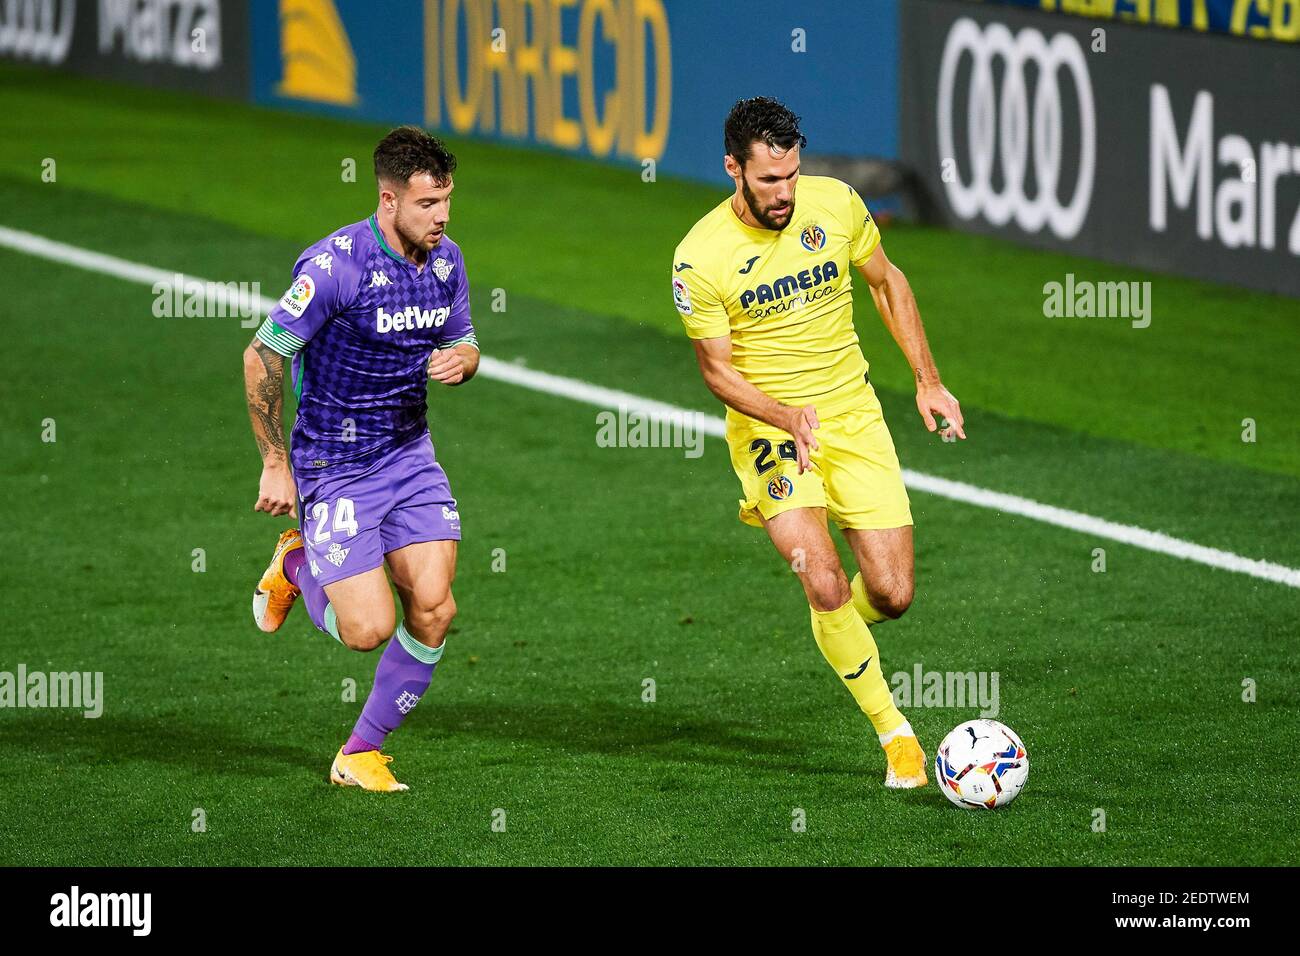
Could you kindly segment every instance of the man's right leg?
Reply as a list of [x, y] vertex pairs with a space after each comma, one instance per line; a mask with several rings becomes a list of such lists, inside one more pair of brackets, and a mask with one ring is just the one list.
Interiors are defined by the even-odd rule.
[[267, 633], [277, 631], [300, 594], [316, 627], [353, 650], [369, 651], [377, 647], [394, 633], [393, 603], [382, 565], [323, 585], [312, 572], [311, 559], [303, 545], [301, 532], [295, 528], [281, 534], [270, 565], [255, 588], [253, 602], [254, 618], [260, 629]]
[[[907, 788], [925, 785], [924, 758], [912, 759], [920, 752], [913, 730], [895, 704], [883, 674], [878, 649], [868, 627], [854, 607], [849, 583], [826, 525], [826, 510], [818, 508], [796, 508], [764, 520], [764, 525], [776, 549], [798, 575], [810, 606], [813, 634], [822, 653], [872, 723], [891, 764], [886, 783], [890, 787]], [[898, 762], [896, 753], [906, 744], [908, 759]]]
[[285, 570], [300, 589], [309, 615], [316, 627], [353, 650], [368, 651], [375, 649], [394, 633], [395, 615], [392, 597], [383, 568], [379, 567], [320, 586], [305, 563], [301, 568]]

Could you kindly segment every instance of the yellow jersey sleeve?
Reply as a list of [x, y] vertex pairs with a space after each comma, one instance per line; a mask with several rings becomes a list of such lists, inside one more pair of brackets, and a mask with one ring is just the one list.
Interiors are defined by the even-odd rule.
[[680, 251], [674, 263], [672, 281], [674, 304], [690, 338], [695, 339], [722, 337], [730, 334], [730, 320], [721, 298], [714, 286]]
[[851, 185], [848, 189], [849, 195], [849, 209], [850, 241], [849, 256], [853, 265], [859, 267], [865, 264], [880, 243], [880, 235], [875, 222], [866, 207], [864, 202]]

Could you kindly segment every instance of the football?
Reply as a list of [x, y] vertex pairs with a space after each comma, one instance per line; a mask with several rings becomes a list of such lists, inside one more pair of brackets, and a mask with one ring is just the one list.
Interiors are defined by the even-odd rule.
[[1028, 779], [1029, 765], [1027, 751], [1018, 736], [1004, 724], [990, 719], [976, 719], [961, 724], [952, 730], [939, 745], [935, 760], [935, 770], [940, 789], [951, 802], [959, 807], [993, 809], [1009, 805], [1020, 793]]

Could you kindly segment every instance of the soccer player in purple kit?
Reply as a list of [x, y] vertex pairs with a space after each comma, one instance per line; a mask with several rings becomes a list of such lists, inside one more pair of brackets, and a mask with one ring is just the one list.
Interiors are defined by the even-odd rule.
[[[246, 391], [253, 431], [264, 463], [255, 510], [300, 518], [300, 527], [284, 531], [254, 592], [253, 614], [260, 630], [275, 632], [301, 592], [313, 624], [351, 649], [369, 652], [387, 641], [362, 715], [329, 769], [331, 782], [376, 791], [407, 790], [392, 775], [381, 746], [427, 690], [457, 608], [451, 593], [461, 522], [446, 474], [436, 460], [426, 418], [427, 380], [455, 386], [472, 378], [480, 362], [461, 250], [446, 234], [456, 160], [441, 142], [414, 126], [392, 130], [373, 153], [380, 202], [373, 216], [338, 230], [304, 250], [295, 265], [292, 285], [267, 317], [244, 354]], [[290, 362], [299, 406], [287, 453], [282, 420], [285, 360]], [[402, 604], [403, 621], [397, 624], [385, 563]]]

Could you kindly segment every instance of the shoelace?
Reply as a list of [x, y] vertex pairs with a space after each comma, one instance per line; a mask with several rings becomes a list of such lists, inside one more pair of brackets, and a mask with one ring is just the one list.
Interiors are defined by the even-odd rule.
[[383, 769], [394, 760], [393, 756], [381, 753], [378, 751], [367, 751], [366, 753], [375, 755], [372, 759], [378, 764], [379, 769]]
[[892, 741], [889, 751], [890, 762], [892, 766], [895, 762], [905, 769], [923, 768], [925, 764], [924, 759], [919, 758], [908, 748], [900, 742], [896, 747]]

